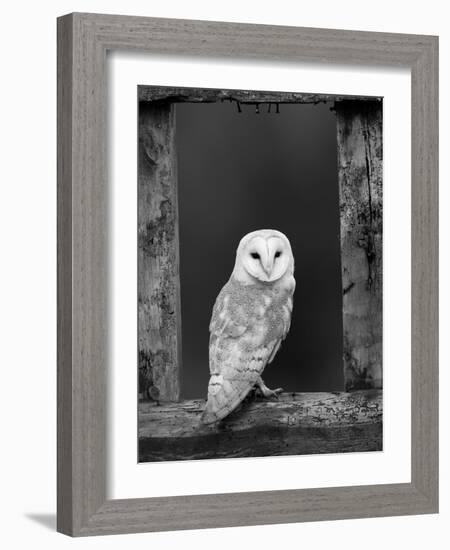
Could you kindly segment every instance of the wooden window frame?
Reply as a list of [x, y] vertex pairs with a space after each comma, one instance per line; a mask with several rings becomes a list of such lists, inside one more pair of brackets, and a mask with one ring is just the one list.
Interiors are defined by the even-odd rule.
[[[142, 85], [138, 87], [139, 117], [138, 191], [138, 345], [140, 392], [138, 411], [139, 461], [145, 461], [285, 454], [299, 454], [382, 450], [382, 116], [382, 98], [282, 92], [149, 86]], [[202, 399], [180, 401], [182, 368], [181, 353], [181, 307], [179, 267], [179, 244], [175, 106], [180, 103], [215, 103], [224, 101], [236, 102], [239, 110], [244, 105], [273, 105], [274, 114], [281, 104], [304, 104], [331, 103], [336, 115], [337, 151], [337, 179], [339, 198], [343, 308], [343, 352], [344, 386], [340, 392], [327, 393], [295, 391], [283, 394], [277, 403], [250, 402], [215, 428], [201, 425], [200, 415], [205, 403]], [[234, 430], [234, 437], [223, 436], [226, 430]]]

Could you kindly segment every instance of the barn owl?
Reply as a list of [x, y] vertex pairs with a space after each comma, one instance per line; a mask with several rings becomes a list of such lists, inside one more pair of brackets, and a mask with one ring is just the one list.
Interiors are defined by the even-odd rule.
[[201, 419], [204, 424], [212, 424], [222, 419], [232, 412], [244, 399], [251, 390], [256, 386], [264, 397], [277, 396], [283, 389], [270, 390], [264, 383], [261, 376], [266, 365], [272, 361], [289, 330], [295, 286], [294, 271], [294, 260], [289, 240], [283, 233], [275, 230], [258, 230], [244, 236], [238, 245], [234, 268], [230, 278], [219, 294], [214, 305], [210, 325], [209, 363], [210, 373], [207, 402]]

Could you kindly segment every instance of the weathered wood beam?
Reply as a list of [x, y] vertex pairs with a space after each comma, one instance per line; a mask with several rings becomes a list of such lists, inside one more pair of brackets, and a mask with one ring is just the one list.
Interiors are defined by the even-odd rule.
[[138, 337], [139, 391], [155, 399], [177, 401], [180, 395], [181, 339], [181, 316], [179, 284], [179, 253], [175, 138], [174, 107], [170, 105], [153, 105], [142, 102], [139, 107], [138, 200]]
[[367, 102], [353, 101], [338, 101], [335, 105], [337, 117], [338, 173], [340, 198], [341, 250], [341, 261], [343, 292], [343, 325], [344, 341], [343, 346], [345, 389], [382, 388], [382, 184], [383, 162], [382, 135], [382, 103], [378, 101]]
[[205, 400], [193, 400], [159, 405], [154, 402], [139, 402], [139, 461], [144, 462], [151, 461], [235, 457], [241, 457], [367, 451], [378, 451], [382, 449], [382, 393], [379, 389], [347, 393], [285, 393], [277, 400], [255, 400], [249, 397], [241, 407], [217, 426], [205, 426], [200, 423], [200, 416], [205, 404]]
[[243, 104], [248, 103], [315, 103], [346, 100], [353, 99], [373, 101], [381, 101], [381, 97], [367, 96], [335, 95], [292, 92], [262, 91], [197, 88], [179, 87], [166, 87], [142, 85], [138, 87], [138, 96], [140, 101], [173, 102], [196, 102], [209, 103], [228, 100], [233, 100]]

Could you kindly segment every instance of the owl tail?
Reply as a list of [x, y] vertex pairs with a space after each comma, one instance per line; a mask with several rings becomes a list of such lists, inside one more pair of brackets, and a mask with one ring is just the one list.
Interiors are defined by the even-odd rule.
[[246, 396], [250, 389], [246, 387], [243, 388], [236, 384], [237, 387], [233, 387], [233, 384], [225, 380], [223, 385], [218, 392], [212, 395], [210, 394], [200, 420], [204, 425], [213, 424], [218, 422], [234, 411]]
[[221, 418], [218, 417], [216, 413], [210, 410], [209, 411], [207, 406], [201, 416], [200, 421], [202, 424], [209, 425], [219, 422]]
[[206, 425], [210, 425], [214, 424], [218, 422], [228, 414], [228, 411], [220, 410], [216, 401], [214, 398], [209, 397], [206, 404], [205, 408], [202, 414], [200, 419], [201, 423]]

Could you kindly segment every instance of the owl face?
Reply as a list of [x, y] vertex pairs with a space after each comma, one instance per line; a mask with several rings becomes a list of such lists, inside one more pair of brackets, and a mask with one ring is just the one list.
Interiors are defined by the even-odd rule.
[[293, 257], [291, 248], [288, 238], [282, 233], [275, 230], [260, 230], [248, 234], [241, 240], [237, 252], [234, 274], [241, 281], [253, 278], [263, 282], [275, 282], [288, 272], [293, 274]]

